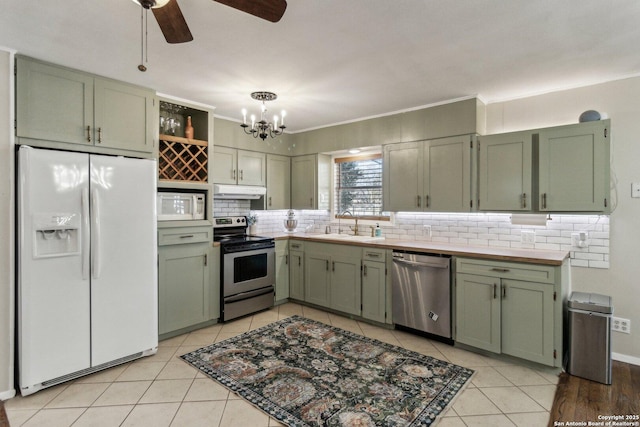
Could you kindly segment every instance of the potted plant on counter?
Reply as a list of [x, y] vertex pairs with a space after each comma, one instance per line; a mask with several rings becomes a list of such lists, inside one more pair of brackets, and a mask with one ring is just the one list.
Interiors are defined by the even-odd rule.
[[257, 215], [253, 214], [247, 215], [248, 233], [250, 235], [256, 235], [257, 233], [257, 224], [256, 226], [257, 220]]

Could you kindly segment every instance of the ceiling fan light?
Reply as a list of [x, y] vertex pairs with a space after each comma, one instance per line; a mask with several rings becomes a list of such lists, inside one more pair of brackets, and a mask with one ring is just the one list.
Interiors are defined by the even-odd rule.
[[160, 8], [166, 5], [171, 0], [131, 0], [135, 3], [142, 6], [142, 7], [146, 9], [153, 8]]
[[171, 0], [155, 0], [155, 5], [151, 7], [154, 8], [160, 8], [166, 5]]

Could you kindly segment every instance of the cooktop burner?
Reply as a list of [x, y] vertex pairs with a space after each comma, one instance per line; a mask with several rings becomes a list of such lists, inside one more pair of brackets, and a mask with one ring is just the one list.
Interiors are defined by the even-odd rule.
[[273, 239], [268, 237], [252, 236], [246, 234], [247, 228], [247, 224], [246, 217], [242, 216], [237, 216], [235, 217], [218, 217], [214, 219], [213, 241], [221, 243], [223, 245], [237, 244], [266, 243], [273, 242]]

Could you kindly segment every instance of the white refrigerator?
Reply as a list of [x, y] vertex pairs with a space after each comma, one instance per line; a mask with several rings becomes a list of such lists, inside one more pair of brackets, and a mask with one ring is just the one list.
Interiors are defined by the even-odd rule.
[[158, 344], [157, 311], [156, 181], [157, 169], [155, 160], [139, 159], [39, 149], [21, 145], [18, 155], [18, 355], [19, 383], [22, 395], [27, 395], [49, 386], [156, 352]]

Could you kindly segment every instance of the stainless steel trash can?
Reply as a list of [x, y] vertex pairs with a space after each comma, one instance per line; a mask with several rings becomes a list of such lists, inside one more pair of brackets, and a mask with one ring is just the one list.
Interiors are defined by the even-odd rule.
[[573, 375], [606, 384], [611, 384], [611, 324], [613, 309], [610, 296], [602, 295], [593, 293], [573, 292], [568, 302], [569, 332], [569, 355], [568, 372]]

